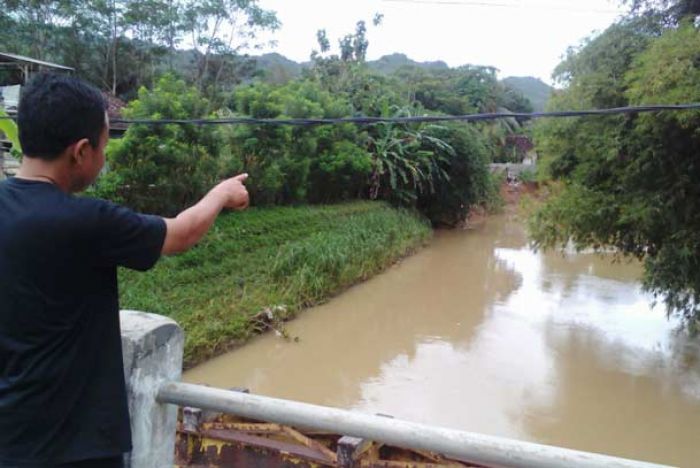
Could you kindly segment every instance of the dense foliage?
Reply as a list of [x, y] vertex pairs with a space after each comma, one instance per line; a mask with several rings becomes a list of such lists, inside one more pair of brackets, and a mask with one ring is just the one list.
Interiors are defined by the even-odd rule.
[[[172, 215], [192, 203], [218, 179], [242, 171], [251, 175], [247, 183], [254, 205], [340, 202], [355, 199], [381, 199], [399, 206], [418, 208], [435, 223], [453, 225], [463, 220], [471, 206], [490, 202], [495, 195], [487, 164], [508, 149], [508, 137], [522, 130], [514, 118], [491, 123], [439, 125], [404, 124], [296, 126], [250, 125], [219, 126], [131, 125], [123, 139], [108, 146], [109, 170], [98, 183], [97, 193], [143, 211]], [[363, 60], [367, 45], [364, 23], [359, 23], [354, 35], [343, 37], [340, 56], [331, 54], [323, 32], [319, 33], [320, 52], [314, 52], [314, 64], [301, 78], [281, 84], [254, 81], [234, 88], [220, 99], [220, 105], [214, 107], [196, 87], [167, 74], [150, 90], [142, 88], [123, 113], [128, 118], [184, 118], [241, 116], [265, 119], [334, 118], [361, 115], [389, 117], [431, 113], [460, 113], [500, 110], [507, 104], [519, 111], [530, 109], [522, 96], [499, 83], [491, 67], [463, 67], [455, 70], [427, 72], [420, 69], [403, 68], [395, 77], [370, 72]]]
[[[171, 124], [155, 126], [131, 125], [122, 139], [112, 141], [108, 148], [108, 159], [109, 171], [98, 182], [97, 188], [100, 194], [147, 212], [172, 215], [201, 198], [226, 171], [229, 160], [221, 156], [220, 140], [211, 126], [177, 125]], [[175, 119], [204, 117], [209, 103], [193, 88], [189, 87], [183, 82], [167, 75], [161, 78], [153, 91], [140, 90], [138, 99], [133, 101], [123, 112], [127, 118]]]
[[[226, 148], [241, 163], [241, 168], [251, 175], [249, 184], [255, 204], [290, 203], [306, 201], [315, 202], [329, 202], [361, 197], [363, 188], [370, 169], [370, 155], [359, 144], [356, 126], [348, 124], [333, 126], [296, 127], [288, 126], [260, 126], [252, 125], [220, 128], [220, 132], [227, 142]], [[347, 101], [323, 89], [314, 81], [300, 80], [276, 87], [260, 83], [238, 88], [230, 97], [230, 106], [236, 114], [259, 118], [328, 118], [348, 116], [352, 110]]]
[[[550, 246], [571, 240], [579, 247], [615, 248], [618, 252], [645, 260], [645, 287], [666, 301], [670, 312], [679, 313], [692, 328], [700, 316], [700, 170], [697, 158], [700, 147], [700, 115], [695, 111], [673, 113], [660, 113], [598, 118], [545, 120], [538, 126], [536, 144], [550, 176], [562, 181], [556, 194], [536, 213], [531, 223], [532, 232], [538, 245]], [[700, 102], [700, 32], [690, 21], [680, 21], [670, 26], [658, 17], [644, 14], [625, 19], [570, 53], [557, 70], [557, 76], [567, 86], [551, 100], [551, 109], [565, 109]]]
[[[58, 0], [34, 1], [0, 0], [0, 44], [4, 51], [59, 63], [75, 68], [78, 75], [122, 97], [133, 97], [140, 86], [150, 86], [164, 70], [176, 71], [210, 97], [216, 96], [222, 88], [239, 82], [244, 74], [245, 61], [238, 54], [240, 50], [256, 45], [255, 34], [263, 30], [275, 30], [279, 25], [275, 13], [261, 8], [256, 0]], [[186, 44], [187, 53], [177, 49]], [[0, 82], [8, 77], [0, 74]]]
[[[175, 119], [242, 116], [269, 119], [368, 116], [399, 116], [483, 112], [532, 111], [531, 104], [521, 93], [498, 81], [493, 67], [465, 66], [457, 68], [402, 66], [389, 75], [370, 70], [365, 60], [369, 45], [366, 22], [359, 20], [354, 31], [340, 38], [338, 53], [334, 53], [325, 31], [318, 31], [318, 47], [301, 76], [293, 80], [254, 80], [237, 51], [256, 43], [256, 32], [279, 26], [275, 14], [261, 8], [256, 0], [152, 0], [141, 2], [95, 0], [32, 2], [0, 1], [0, 42], [13, 52], [74, 66], [78, 75], [131, 101], [123, 111], [124, 118]], [[524, 132], [519, 121], [505, 118], [496, 122], [445, 126], [380, 124], [376, 125], [289, 126], [243, 125], [217, 127], [184, 125], [131, 125], [122, 140], [111, 142], [108, 148], [108, 169], [92, 192], [144, 211], [172, 215], [196, 201], [215, 181], [238, 172], [249, 172], [249, 190], [255, 205], [337, 202], [354, 199], [379, 199], [423, 210], [434, 222], [456, 224], [473, 205], [486, 202], [493, 193], [487, 162], [523, 159], [524, 153], [513, 138]], [[383, 18], [377, 14], [369, 28], [378, 26]], [[185, 43], [191, 50], [178, 50]]]
[[700, 2], [697, 0], [622, 0], [622, 3], [629, 6], [631, 15], [651, 18], [664, 26], [675, 26], [684, 19], [693, 18], [700, 14]]
[[[195, 201], [219, 178], [243, 171], [250, 173], [248, 186], [255, 205], [335, 202], [353, 199], [384, 199], [397, 205], [421, 208], [435, 223], [454, 224], [463, 219], [470, 207], [486, 201], [492, 194], [488, 164], [490, 143], [481, 129], [461, 124], [447, 126], [382, 124], [362, 127], [351, 124], [300, 127], [296, 126], [244, 125], [217, 127], [169, 124], [157, 126], [132, 125], [122, 139], [113, 141], [108, 148], [109, 171], [99, 180], [96, 189], [98, 195], [114, 199], [143, 211], [172, 215]], [[367, 92], [362, 85], [363, 98], [355, 88], [343, 93], [331, 93], [316, 79], [300, 79], [281, 86], [258, 83], [238, 87], [227, 100], [228, 107], [216, 111], [219, 117], [248, 116], [259, 118], [329, 118], [355, 115], [364, 105], [373, 108], [381, 101], [382, 110], [375, 110], [378, 115], [409, 115], [414, 107], [388, 92], [379, 100], [369, 99], [367, 93], [382, 93], [382, 86]], [[207, 117], [208, 103], [196, 89], [166, 74], [152, 90], [140, 89], [139, 98], [130, 103], [123, 113], [130, 118], [170, 118]], [[377, 76], [355, 76], [353, 83], [378, 82]]]

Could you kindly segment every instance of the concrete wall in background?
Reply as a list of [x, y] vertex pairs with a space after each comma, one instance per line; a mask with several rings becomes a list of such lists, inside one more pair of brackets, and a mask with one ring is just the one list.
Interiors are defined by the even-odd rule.
[[519, 176], [520, 173], [526, 171], [536, 172], [537, 168], [536, 163], [524, 163], [520, 164], [512, 163], [493, 163], [489, 165], [492, 173], [507, 173], [513, 176]]

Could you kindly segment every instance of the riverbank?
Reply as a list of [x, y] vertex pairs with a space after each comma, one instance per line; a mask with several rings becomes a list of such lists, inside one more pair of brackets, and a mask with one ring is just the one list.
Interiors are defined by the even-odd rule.
[[[472, 207], [462, 227], [466, 229], [474, 229], [480, 227], [493, 215], [502, 213], [511, 214], [516, 214], [521, 213], [527, 216], [530, 209], [528, 206], [547, 195], [540, 190], [540, 184], [536, 182], [518, 182], [511, 183], [503, 180], [498, 189], [498, 203], [493, 206], [488, 207], [484, 206], [478, 206]], [[523, 200], [525, 203], [525, 208], [523, 205]]]
[[136, 309], [172, 317], [185, 329], [185, 366], [190, 367], [235, 346], [270, 328], [285, 335], [282, 323], [305, 307], [323, 302], [347, 287], [376, 274], [427, 242], [432, 233], [429, 224], [411, 213], [394, 209], [382, 202], [356, 202], [339, 205], [260, 208], [221, 216], [212, 230], [196, 248], [182, 255], [163, 258], [154, 269], [144, 274], [120, 269], [121, 305], [123, 309]]

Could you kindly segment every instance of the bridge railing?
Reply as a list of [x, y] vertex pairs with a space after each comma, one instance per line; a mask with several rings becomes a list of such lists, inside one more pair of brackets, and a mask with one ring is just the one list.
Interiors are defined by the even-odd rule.
[[181, 329], [170, 319], [150, 314], [126, 311], [121, 314], [126, 376], [129, 387], [134, 448], [129, 461], [130, 467], [139, 468], [173, 465], [176, 428], [177, 405], [225, 413], [257, 420], [324, 431], [378, 441], [396, 446], [430, 451], [485, 466], [562, 468], [567, 467], [659, 467], [659, 465], [598, 454], [449, 429], [345, 410], [179, 382], [183, 342]]

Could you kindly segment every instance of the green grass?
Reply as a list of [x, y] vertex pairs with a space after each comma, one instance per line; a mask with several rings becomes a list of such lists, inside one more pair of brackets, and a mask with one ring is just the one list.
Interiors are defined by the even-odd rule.
[[202, 242], [189, 252], [178, 256], [162, 258], [154, 269], [146, 273], [120, 270], [121, 307], [170, 316], [186, 331], [185, 366], [191, 366], [241, 343], [261, 330], [259, 312], [277, 306], [279, 320], [291, 319], [302, 308], [322, 302], [350, 285], [374, 275], [427, 241], [432, 233], [427, 222], [407, 212], [394, 209], [382, 203], [368, 202], [356, 202], [341, 205], [263, 208], [222, 215]]

